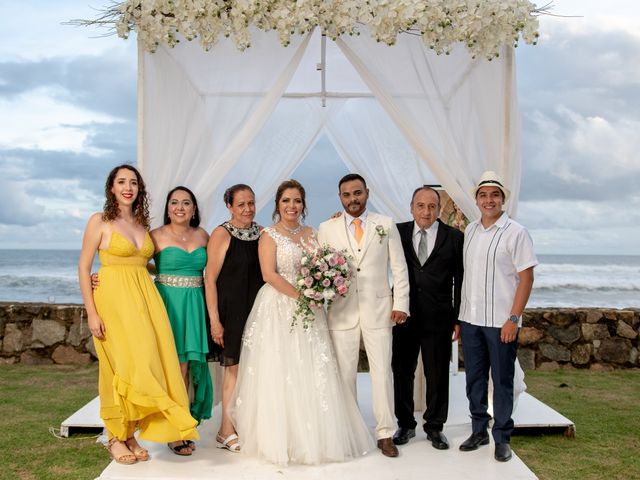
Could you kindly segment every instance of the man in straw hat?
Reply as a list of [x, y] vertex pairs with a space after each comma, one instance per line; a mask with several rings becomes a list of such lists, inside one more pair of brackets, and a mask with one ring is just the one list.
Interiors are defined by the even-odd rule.
[[480, 219], [469, 224], [465, 231], [464, 250], [464, 274], [460, 312], [461, 330], [466, 380], [466, 389], [472, 421], [472, 435], [458, 447], [463, 451], [476, 450], [479, 446], [489, 444], [488, 425], [491, 416], [487, 413], [488, 381], [490, 370], [494, 387], [493, 396], [493, 415], [494, 421], [492, 432], [495, 444], [494, 458], [498, 461], [505, 462], [511, 459], [510, 439], [514, 423], [511, 417], [513, 408], [514, 367], [516, 359], [518, 330], [522, 323], [522, 315], [533, 285], [533, 269], [538, 263], [528, 231], [523, 226], [512, 220], [502, 209], [510, 194], [499, 175], [492, 171], [485, 171], [473, 191], [481, 215]]

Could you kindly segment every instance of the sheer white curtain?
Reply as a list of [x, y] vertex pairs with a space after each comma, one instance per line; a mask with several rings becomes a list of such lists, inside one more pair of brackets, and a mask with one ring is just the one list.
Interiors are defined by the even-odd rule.
[[481, 59], [472, 59], [461, 44], [449, 55], [437, 56], [422, 44], [420, 37], [400, 34], [396, 45], [390, 47], [376, 42], [366, 34], [338, 39], [336, 43], [354, 66], [387, 113], [441, 184], [470, 219], [479, 218], [471, 190], [483, 170], [491, 169], [500, 173], [513, 193], [508, 209], [511, 214], [515, 213], [519, 189], [520, 165], [519, 136], [512, 48], [505, 47], [500, 58], [491, 62]]
[[409, 205], [413, 190], [419, 186], [428, 183], [434, 183], [434, 177], [375, 98], [355, 98], [348, 100], [342, 108], [328, 121], [326, 129], [329, 137], [345, 163], [353, 172], [357, 172], [364, 176], [369, 186], [371, 201], [378, 212], [391, 216], [397, 222], [411, 219]]
[[144, 160], [142, 164], [144, 176], [152, 196], [152, 214], [155, 226], [161, 222], [165, 194], [176, 182], [191, 187], [203, 205], [209, 205], [219, 184], [261, 129], [279, 102], [304, 53], [311, 34], [293, 37], [290, 47], [282, 48], [274, 32], [253, 31], [254, 45], [244, 52], [238, 51], [230, 40], [223, 40], [210, 52], [203, 51], [197, 42], [182, 42], [173, 49], [159, 47], [155, 54], [145, 53], [141, 72], [143, 103], [142, 139]]
[[278, 185], [285, 179], [290, 178], [292, 173], [306, 157], [315, 144], [326, 123], [344, 103], [345, 99], [329, 99], [326, 108], [319, 107], [320, 101], [316, 98], [283, 98], [260, 132], [251, 143], [230, 172], [222, 181], [214, 196], [214, 203], [207, 214], [207, 226], [209, 230], [229, 216], [222, 200], [223, 192], [227, 187], [237, 183], [248, 183], [254, 190], [258, 209], [262, 208], [274, 194]]

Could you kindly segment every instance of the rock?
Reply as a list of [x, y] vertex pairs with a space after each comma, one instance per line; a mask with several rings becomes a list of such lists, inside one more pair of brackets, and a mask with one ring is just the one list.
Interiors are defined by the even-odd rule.
[[582, 335], [584, 340], [591, 341], [597, 339], [601, 339], [610, 337], [607, 326], [604, 324], [581, 324]]
[[560, 311], [555, 311], [551, 312], [548, 312], [543, 315], [544, 318], [548, 320], [551, 324], [559, 326], [564, 327], [569, 325], [575, 321], [575, 313], [571, 311], [572, 312]]
[[45, 346], [50, 346], [65, 340], [66, 330], [65, 326], [53, 320], [44, 320], [34, 319], [32, 325], [33, 329], [32, 342], [40, 342]]
[[550, 361], [552, 362], [542, 362], [538, 368], [538, 370], [545, 371], [557, 370], [559, 368], [559, 364], [555, 361]]
[[593, 352], [593, 344], [580, 344], [573, 347], [571, 353], [571, 360], [573, 364], [578, 365], [584, 365], [589, 363], [591, 356]]
[[593, 340], [593, 345], [595, 349], [598, 349], [600, 347], [601, 341], [602, 340], [596, 339], [598, 340]]
[[93, 339], [89, 339], [85, 344], [85, 347], [87, 351], [91, 354], [93, 358], [98, 359], [97, 355], [94, 342]]
[[566, 347], [559, 345], [555, 345], [547, 343], [541, 343], [539, 346], [540, 353], [546, 358], [550, 360], [559, 361], [568, 361], [572, 358], [570, 352]]
[[0, 357], [0, 364], [12, 364], [16, 363], [16, 358], [14, 357]]
[[620, 338], [608, 338], [603, 340], [597, 352], [596, 359], [611, 363], [624, 364], [628, 362], [630, 358], [632, 345], [629, 340]]
[[55, 363], [60, 364], [86, 365], [91, 363], [90, 353], [80, 353], [76, 351], [73, 347], [64, 345], [60, 345], [53, 351], [52, 358]]
[[598, 310], [589, 310], [586, 315], [586, 322], [589, 323], [594, 324], [598, 322], [601, 318], [603, 318], [602, 312]]
[[624, 338], [635, 339], [638, 335], [636, 331], [627, 323], [619, 319], [617, 326], [617, 335]]
[[616, 320], [617, 318], [616, 313], [618, 313], [614, 310], [604, 310], [603, 313], [604, 318], [608, 320]]
[[517, 356], [523, 370], [533, 370], [536, 368], [535, 359], [535, 350], [526, 348], [519, 348], [517, 352]]
[[518, 339], [519, 345], [530, 345], [538, 343], [539, 340], [543, 338], [544, 334], [545, 333], [534, 327], [522, 327], [518, 334]]
[[565, 328], [554, 326], [549, 327], [548, 334], [559, 341], [565, 344], [572, 344], [580, 338], [581, 334], [580, 326], [576, 323], [574, 323]]
[[615, 369], [611, 366], [598, 363], [593, 363], [595, 364], [591, 364], [590, 369], [591, 371], [598, 372], [611, 372]]
[[634, 347], [634, 348], [631, 349], [630, 356], [630, 362], [632, 365], [636, 365], [638, 362], [638, 349]]
[[91, 336], [87, 323], [76, 322], [71, 325], [67, 339], [67, 343], [76, 346], [80, 346], [83, 341]]
[[23, 336], [22, 332], [15, 323], [10, 323], [5, 325], [5, 332], [3, 341], [2, 346], [2, 351], [6, 353], [12, 353], [21, 351], [23, 347]]
[[51, 364], [54, 362], [48, 358], [41, 357], [32, 351], [29, 350], [22, 353], [20, 357], [20, 363], [28, 365], [40, 365]]
[[635, 327], [639, 322], [640, 317], [636, 317], [635, 312], [631, 310], [620, 310], [617, 315], [618, 319], [623, 321], [633, 327]]

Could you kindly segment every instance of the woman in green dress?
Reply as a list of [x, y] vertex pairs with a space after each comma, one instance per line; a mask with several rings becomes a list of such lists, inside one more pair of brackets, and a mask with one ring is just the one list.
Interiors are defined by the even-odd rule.
[[[209, 236], [205, 230], [199, 227], [200, 217], [195, 196], [187, 187], [179, 186], [171, 190], [167, 196], [164, 214], [164, 225], [150, 232], [155, 246], [156, 285], [165, 304], [173, 332], [181, 368], [181, 372], [186, 386], [192, 385], [194, 394], [190, 407], [191, 414], [198, 422], [211, 417], [213, 394], [212, 382], [207, 363], [208, 343], [206, 323], [206, 311], [203, 286], [203, 273], [207, 260], [206, 248]], [[194, 451], [195, 445], [189, 441], [189, 448]]]

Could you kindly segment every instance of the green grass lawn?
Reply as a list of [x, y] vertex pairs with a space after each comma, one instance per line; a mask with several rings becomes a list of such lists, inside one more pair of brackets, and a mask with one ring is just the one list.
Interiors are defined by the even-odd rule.
[[[640, 369], [608, 373], [597, 373], [584, 371], [527, 372], [526, 382], [529, 392], [575, 422], [577, 434], [575, 439], [566, 438], [559, 434], [535, 436], [514, 436], [511, 443], [515, 451], [542, 480], [640, 479], [640, 421], [638, 401], [640, 397]], [[0, 479], [68, 480], [96, 478], [109, 462], [108, 453], [91, 438], [75, 435], [66, 439], [58, 439], [49, 433], [49, 427], [59, 428], [60, 423], [97, 394], [97, 367], [0, 365]]]
[[519, 457], [543, 480], [569, 479], [588, 480], [640, 479], [640, 370], [634, 369], [608, 373], [579, 370], [544, 372], [527, 372], [525, 380], [528, 386], [528, 392], [572, 420], [576, 426], [576, 439], [565, 438], [561, 435], [527, 436], [513, 436], [512, 445]]
[[97, 395], [97, 366], [84, 367], [8, 365], [0, 365], [0, 479], [15, 480], [81, 479], [88, 480], [96, 478], [109, 462], [108, 454], [104, 448], [96, 443], [96, 439], [73, 435], [69, 438], [59, 439], [49, 433], [49, 427], [59, 428], [62, 421]]

